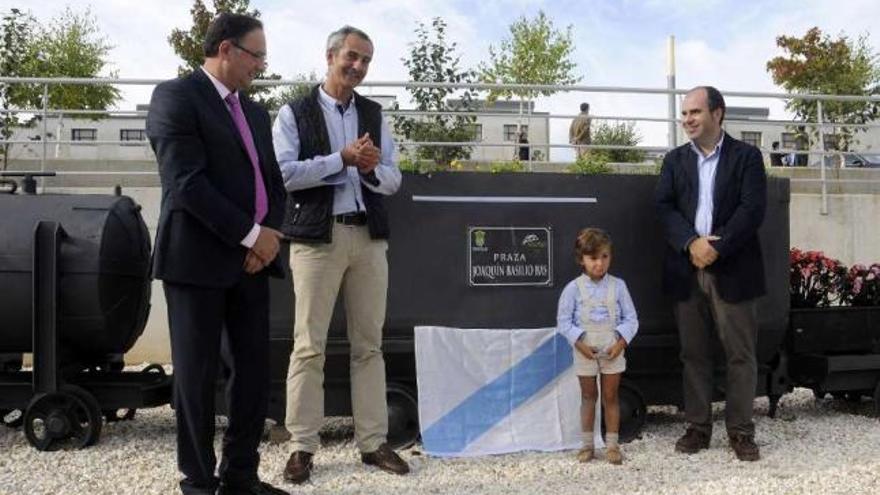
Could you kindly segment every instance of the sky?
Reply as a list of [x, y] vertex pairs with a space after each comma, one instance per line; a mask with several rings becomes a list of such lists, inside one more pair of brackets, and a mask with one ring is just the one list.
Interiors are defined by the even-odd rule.
[[[575, 50], [573, 56], [582, 85], [663, 88], [667, 85], [667, 50], [669, 36], [675, 36], [675, 70], [678, 89], [706, 83], [725, 91], [781, 92], [765, 69], [768, 60], [783, 53], [775, 45], [777, 35], [801, 36], [813, 25], [832, 35], [845, 34], [852, 38], [865, 34], [874, 50], [880, 53], [880, 36], [869, 36], [880, 15], [880, 3], [876, 0], [811, 1], [807, 0], [639, 0], [482, 0], [325, 0], [321, 2], [294, 0], [251, 0], [251, 6], [260, 10], [267, 37], [269, 70], [289, 80], [314, 71], [321, 78], [326, 70], [323, 50], [329, 33], [344, 24], [355, 25], [371, 35], [376, 50], [367, 81], [401, 81], [409, 79], [401, 58], [406, 56], [418, 22], [430, 23], [432, 17], [441, 17], [448, 23], [448, 40], [458, 43], [463, 67], [474, 67], [488, 59], [488, 48], [509, 35], [509, 25], [522, 16], [533, 17], [542, 9], [560, 30], [571, 26]], [[0, 12], [15, 7], [30, 11], [41, 23], [46, 23], [70, 5], [77, 12], [90, 7], [102, 32], [113, 47], [109, 59], [121, 78], [174, 78], [179, 61], [166, 39], [174, 28], [189, 29], [192, 0], [80, 0], [74, 3], [61, 0], [0, 0]], [[537, 99], [536, 111], [568, 115], [577, 114], [579, 102], [588, 101], [593, 115], [666, 117], [667, 96], [572, 92]], [[728, 98], [728, 105], [770, 107], [770, 118], [788, 118], [781, 100]], [[640, 123], [643, 145], [662, 146], [667, 142], [666, 123]], [[117, 106], [125, 111], [149, 100], [150, 87], [125, 87], [125, 100]], [[551, 120], [551, 143], [567, 143], [568, 120]], [[407, 100], [405, 91], [385, 88], [362, 88], [365, 94], [397, 94], [405, 108]], [[565, 159], [569, 150], [554, 150], [551, 157]]]

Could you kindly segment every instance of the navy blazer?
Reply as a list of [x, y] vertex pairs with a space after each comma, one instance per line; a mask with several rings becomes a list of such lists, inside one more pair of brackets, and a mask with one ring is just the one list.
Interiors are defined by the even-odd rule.
[[[715, 177], [714, 198], [711, 233], [722, 239], [711, 242], [719, 254], [718, 259], [706, 269], [715, 275], [720, 296], [726, 302], [737, 302], [756, 298], [766, 293], [763, 260], [757, 232], [766, 214], [767, 181], [761, 152], [755, 147], [733, 138], [725, 133]], [[698, 156], [689, 142], [666, 153], [655, 193], [655, 201], [668, 243], [663, 272], [664, 290], [678, 301], [687, 300], [697, 270], [690, 261], [686, 245], [697, 234], [694, 226], [699, 192]]]
[[[200, 68], [190, 75], [161, 83], [153, 91], [146, 123], [146, 132], [157, 158], [162, 188], [161, 210], [153, 255], [153, 277], [169, 282], [219, 288], [233, 286], [244, 273], [243, 266], [247, 250], [240, 243], [254, 225], [255, 188], [253, 168], [243, 142], [230, 113], [210, 79]], [[286, 195], [272, 143], [270, 117], [264, 109], [241, 94], [241, 106], [252, 132], [270, 207], [262, 225], [278, 229], [283, 218]], [[284, 276], [277, 257], [266, 269], [271, 275]]]

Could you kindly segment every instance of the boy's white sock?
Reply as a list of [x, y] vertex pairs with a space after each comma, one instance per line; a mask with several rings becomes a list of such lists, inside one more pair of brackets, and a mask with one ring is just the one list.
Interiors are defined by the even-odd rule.
[[619, 439], [619, 433], [612, 433], [608, 432], [605, 436], [606, 447], [617, 447]]
[[582, 436], [583, 448], [588, 449], [594, 449], [594, 431], [583, 431]]

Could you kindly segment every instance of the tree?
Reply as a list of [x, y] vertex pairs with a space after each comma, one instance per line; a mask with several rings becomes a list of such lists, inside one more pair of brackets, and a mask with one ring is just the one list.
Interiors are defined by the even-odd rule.
[[[173, 29], [167, 40], [175, 52], [185, 63], [177, 68], [180, 76], [186, 75], [202, 66], [204, 58], [203, 46], [210, 23], [219, 13], [245, 14], [255, 18], [260, 18], [260, 11], [256, 9], [249, 10], [249, 0], [213, 0], [214, 12], [208, 9], [203, 0], [194, 0], [193, 6], [190, 11], [192, 18], [192, 25], [189, 30]], [[248, 95], [268, 108], [277, 108], [281, 103], [277, 97], [272, 96], [273, 88], [262, 86], [253, 86], [246, 91]], [[282, 78], [279, 74], [261, 72], [257, 74], [257, 79], [268, 79], [277, 80]]]
[[[601, 122], [593, 129], [593, 135], [592, 144], [600, 145], [636, 146], [641, 142], [642, 137], [637, 130], [633, 121], [610, 123]], [[592, 152], [600, 151], [607, 155], [609, 161], [618, 163], [631, 162], [640, 162], [644, 161], [646, 155], [644, 151], [628, 149], [608, 149], [606, 150], [593, 150]]]
[[[90, 78], [99, 77], [109, 64], [107, 57], [112, 47], [101, 34], [95, 19], [89, 10], [79, 14], [68, 8], [47, 26], [23, 31], [28, 34], [17, 38], [18, 42], [24, 43], [24, 47], [19, 56], [16, 75], [23, 77], [72, 77]], [[108, 85], [53, 84], [48, 86], [48, 96], [47, 107], [55, 109], [94, 110], [93, 118], [99, 118], [102, 112], [116, 103], [120, 97], [119, 89]], [[38, 108], [43, 107], [43, 85], [27, 84], [18, 84], [12, 93], [13, 97], [10, 102], [19, 107]], [[23, 124], [30, 124], [41, 117], [37, 115]], [[115, 78], [118, 72], [109, 71], [107, 75]]]
[[[775, 44], [786, 51], [785, 55], [775, 57], [765, 64], [775, 83], [788, 92], [857, 95], [874, 95], [880, 92], [880, 70], [877, 65], [877, 56], [870, 47], [865, 36], [852, 40], [843, 34], [835, 39], [813, 26], [802, 38], [791, 36], [778, 36]], [[823, 121], [841, 124], [864, 124], [875, 119], [880, 108], [876, 102], [840, 102], [822, 101]], [[818, 117], [816, 100], [790, 99], [785, 106], [800, 119], [815, 122]], [[855, 132], [867, 130], [862, 127], [842, 127], [835, 134], [840, 137], [836, 146], [845, 151], [853, 141]], [[814, 128], [814, 135], [819, 131]]]
[[[429, 115], [405, 116], [395, 116], [393, 120], [396, 132], [412, 142], [464, 142], [473, 141], [475, 137], [474, 116], [445, 114], [441, 112], [472, 112], [474, 108], [474, 91], [468, 88], [460, 92], [461, 97], [453, 101], [449, 97], [460, 90], [448, 87], [409, 87], [417, 112], [433, 112]], [[429, 27], [419, 21], [415, 30], [416, 40], [410, 43], [410, 56], [401, 60], [409, 72], [410, 80], [417, 82], [452, 83], [457, 84], [472, 82], [475, 76], [474, 71], [460, 69], [456, 42], [446, 42], [446, 22], [436, 16]], [[470, 158], [471, 148], [467, 146], [418, 146], [415, 153], [417, 158], [433, 160], [437, 166], [448, 166], [453, 160]]]
[[[570, 85], [581, 81], [583, 77], [574, 75], [576, 64], [570, 60], [574, 47], [570, 25], [563, 31], [555, 29], [553, 22], [541, 10], [532, 21], [523, 16], [509, 26], [510, 37], [503, 39], [497, 49], [490, 44], [489, 51], [490, 63], [480, 64], [480, 77], [484, 82], [491, 83], [547, 85]], [[509, 99], [515, 96], [520, 98], [520, 117], [525, 100], [534, 98], [540, 95], [548, 96], [556, 92], [552, 90], [511, 89], [489, 90], [489, 101], [502, 97]]]
[[272, 98], [272, 106], [266, 107], [271, 111], [277, 111], [282, 106], [301, 97], [306, 96], [311, 90], [313, 86], [319, 82], [317, 75], [313, 70], [307, 76], [303, 74], [299, 74], [294, 77], [294, 80], [305, 81], [301, 83], [288, 86], [284, 86], [279, 89], [277, 96]]
[[[29, 45], [33, 36], [35, 22], [34, 17], [14, 8], [3, 14], [2, 21], [0, 25], [0, 74], [9, 77], [17, 77], [22, 75], [21, 70], [25, 64]], [[14, 108], [26, 105], [20, 86], [0, 82], [0, 137], [4, 142], [0, 147], [0, 154], [3, 160], [0, 170], [6, 170], [8, 164], [9, 152], [12, 145], [5, 142], [11, 138], [15, 128], [22, 123], [17, 114], [9, 111]]]

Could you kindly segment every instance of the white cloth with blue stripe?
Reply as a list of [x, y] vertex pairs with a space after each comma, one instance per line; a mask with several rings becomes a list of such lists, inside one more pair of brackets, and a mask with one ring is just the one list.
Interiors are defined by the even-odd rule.
[[[531, 329], [463, 329], [444, 327], [419, 326], [415, 328], [415, 346], [419, 410], [423, 447], [427, 454], [446, 457], [487, 455], [529, 450], [550, 451], [579, 448], [582, 443], [580, 420], [580, 390], [572, 365], [572, 346], [553, 328]], [[597, 404], [596, 424], [594, 428], [596, 449], [603, 447], [600, 430], [601, 415]]]

